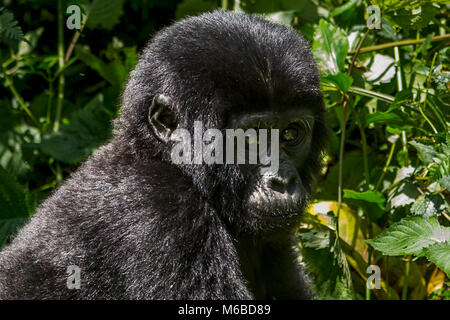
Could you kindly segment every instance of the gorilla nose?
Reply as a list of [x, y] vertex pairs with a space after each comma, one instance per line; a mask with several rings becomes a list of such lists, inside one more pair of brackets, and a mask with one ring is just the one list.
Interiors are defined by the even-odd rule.
[[294, 194], [298, 189], [299, 180], [295, 176], [291, 176], [287, 178], [279, 177], [270, 177], [270, 178], [266, 180], [267, 187], [277, 192], [282, 193]]

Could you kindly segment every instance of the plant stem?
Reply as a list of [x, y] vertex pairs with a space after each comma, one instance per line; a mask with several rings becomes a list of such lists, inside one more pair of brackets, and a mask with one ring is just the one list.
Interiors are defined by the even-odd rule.
[[356, 87], [351, 86], [348, 91], [348, 92], [358, 94], [360, 95], [378, 99], [385, 102], [390, 103], [394, 102], [395, 98], [392, 96], [385, 94], [368, 90], [362, 88]]
[[[364, 53], [376, 51], [396, 47], [408, 45], [419, 44], [423, 43], [426, 39], [424, 38], [420, 38], [422, 39], [411, 39], [393, 42], [378, 45], [361, 48], [360, 53]], [[441, 36], [436, 36], [431, 39], [432, 42], [443, 41], [450, 41], [450, 34], [445, 34]], [[349, 51], [348, 54], [353, 54], [357, 51], [355, 50], [351, 51]]]
[[0, 50], [0, 70], [4, 75], [5, 80], [9, 88], [14, 96], [17, 100], [19, 104], [22, 108], [27, 114], [31, 120], [39, 130], [42, 134], [43, 130], [43, 129], [39, 122], [36, 119], [29, 108], [28, 108], [23, 99], [20, 95], [15, 88], [12, 80], [9, 76], [5, 69], [3, 62], [2, 56]]
[[64, 60], [66, 64], [68, 62], [76, 44], [80, 36], [84, 29], [88, 16], [88, 14], [85, 15], [83, 15], [83, 20], [81, 24], [80, 30], [77, 30], [74, 35], [71, 41], [65, 56], [65, 58]]
[[379, 190], [378, 189], [381, 184], [389, 166], [393, 156], [395, 148], [396, 142], [394, 142], [391, 147], [390, 150], [385, 166], [384, 166], [380, 177], [375, 187], [375, 190]]
[[388, 295], [390, 296], [390, 292], [389, 277], [389, 256], [385, 256], [385, 272], [386, 276], [385, 281]]
[[361, 125], [357, 126], [359, 127], [362, 143], [363, 157], [364, 173], [366, 181], [366, 185], [370, 185], [370, 176], [368, 162], [368, 155], [367, 140], [364, 127]]
[[[395, 48], [394, 46], [394, 53], [395, 59], [397, 66], [397, 82], [398, 92], [404, 91], [403, 90], [403, 82], [401, 69], [400, 58], [399, 49], [397, 45]], [[401, 133], [402, 140], [402, 144], [403, 150], [408, 158], [407, 140], [406, 136], [406, 133], [403, 129]], [[404, 107], [402, 105], [400, 110], [404, 111]]]
[[424, 110], [426, 106], [428, 93], [429, 89], [429, 84], [431, 80], [431, 77], [434, 65], [436, 60], [437, 54], [438, 53], [435, 53], [432, 60], [429, 73], [427, 77], [426, 83], [427, 89], [426, 87], [425, 95], [423, 103], [423, 107], [420, 106], [420, 102], [419, 105], [419, 110], [421, 114], [431, 127], [436, 135], [438, 132], [432, 123], [429, 119], [425, 114], [423, 110]]
[[228, 0], [222, 0], [221, 2], [221, 6], [223, 10], [227, 10], [228, 8]]
[[[59, 70], [63, 70], [65, 62], [64, 61], [64, 42], [63, 15], [62, 0], [58, 0], [58, 62]], [[55, 116], [53, 129], [54, 133], [59, 131], [64, 94], [65, 79], [63, 71], [58, 74], [58, 86], [57, 103]], [[56, 171], [55, 176], [58, 184], [63, 180], [62, 170], [60, 164], [56, 160]]]
[[[367, 284], [366, 285], [365, 296], [365, 300], [371, 300], [371, 290]], [[368, 266], [372, 265], [371, 264], [372, 254], [372, 247], [370, 246], [368, 246]], [[368, 221], [369, 223], [371, 222], [369, 221]]]
[[409, 256], [408, 255], [407, 260], [405, 266], [405, 275], [404, 282], [402, 290], [402, 300], [406, 300], [407, 298], [408, 289], [408, 285], [410, 269], [411, 257]]
[[338, 196], [337, 215], [336, 213], [337, 219], [337, 224], [336, 229], [337, 237], [339, 237], [339, 221], [340, 211], [342, 204], [343, 177], [342, 173], [343, 169], [343, 157], [345, 141], [347, 114], [347, 109], [348, 101], [346, 98], [343, 104], [343, 116], [341, 124], [341, 131], [340, 142], [339, 155], [338, 178]]
[[[63, 69], [64, 65], [64, 42], [63, 17], [62, 0], [58, 0], [58, 60], [59, 70]], [[54, 133], [59, 131], [64, 94], [65, 77], [63, 72], [61, 72], [58, 77], [58, 87], [57, 104], [55, 117], [53, 129]]]
[[5, 73], [4, 72], [5, 79], [11, 91], [17, 100], [19, 104], [25, 111], [34, 124], [39, 130], [41, 132], [43, 131], [42, 127], [38, 121], [36, 119], [29, 108], [26, 105], [23, 99], [17, 91], [14, 86], [12, 81], [9, 76]]
[[[342, 173], [343, 169], [343, 157], [345, 142], [347, 116], [348, 96], [346, 92], [343, 97], [344, 101], [343, 102], [343, 116], [341, 126], [340, 146], [339, 153], [338, 179], [338, 202], [336, 215], [337, 219], [337, 223], [336, 230], [337, 238], [339, 238], [339, 223], [340, 211], [342, 204], [343, 179]], [[348, 75], [351, 76], [353, 71], [354, 66], [356, 62], [357, 57], [359, 54], [363, 43], [371, 29], [368, 29], [363, 36], [352, 59], [351, 64], [349, 68]]]
[[53, 79], [50, 79], [49, 82], [49, 94], [47, 107], [46, 122], [46, 126], [47, 128], [50, 124], [51, 122], [51, 112], [53, 101], [54, 92], [53, 83]]

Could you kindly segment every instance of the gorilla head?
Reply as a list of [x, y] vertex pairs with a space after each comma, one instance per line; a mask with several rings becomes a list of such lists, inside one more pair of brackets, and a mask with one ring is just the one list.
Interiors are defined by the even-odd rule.
[[311, 191], [311, 182], [319, 166], [318, 158], [327, 134], [324, 117], [324, 108], [319, 87], [318, 73], [307, 42], [304, 38], [291, 28], [271, 23], [259, 17], [225, 12], [217, 12], [183, 20], [159, 32], [144, 50], [138, 66], [132, 74], [126, 90], [122, 114], [117, 123], [118, 130], [117, 135], [128, 141], [134, 141], [135, 152], [145, 158], [157, 155], [170, 163], [170, 151], [174, 145], [169, 136], [176, 128], [187, 128], [192, 134], [194, 121], [202, 121], [204, 128], [233, 129], [279, 129], [280, 140], [278, 173], [269, 171], [262, 174], [261, 165], [209, 165], [181, 164], [180, 169], [193, 180], [194, 184], [202, 194], [217, 210], [235, 232], [244, 231], [262, 233], [268, 233], [289, 226], [294, 227]]

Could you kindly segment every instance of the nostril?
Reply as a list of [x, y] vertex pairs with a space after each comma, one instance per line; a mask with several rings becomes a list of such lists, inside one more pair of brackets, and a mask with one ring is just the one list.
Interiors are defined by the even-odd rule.
[[281, 193], [285, 193], [287, 189], [287, 184], [280, 179], [278, 178], [272, 178], [268, 180], [267, 185], [269, 188], [277, 192]]

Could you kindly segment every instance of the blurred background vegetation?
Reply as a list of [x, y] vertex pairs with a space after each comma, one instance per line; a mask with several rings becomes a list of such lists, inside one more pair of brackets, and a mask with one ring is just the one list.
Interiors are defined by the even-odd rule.
[[[129, 73], [137, 62], [139, 51], [156, 31], [175, 20], [218, 8], [261, 14], [275, 22], [293, 26], [310, 40], [322, 74], [322, 84], [332, 136], [329, 150], [324, 157], [325, 167], [317, 183], [315, 197], [298, 232], [301, 263], [306, 265], [313, 278], [316, 291], [321, 299], [450, 299], [449, 283], [450, 269], [450, 147], [449, 118], [450, 58], [449, 1], [277, 0], [148, 0], [136, 1], [114, 0], [0, 0], [0, 248], [10, 241], [11, 236], [33, 213], [36, 207], [88, 156], [111, 136], [111, 121], [119, 112], [120, 96]], [[81, 29], [71, 30], [65, 26], [71, 15], [65, 11], [71, 5], [78, 5], [82, 12]], [[377, 265], [380, 271], [379, 289], [370, 290], [365, 283], [377, 269], [366, 270], [369, 265]], [[368, 29], [368, 22], [380, 23], [380, 28]]]

